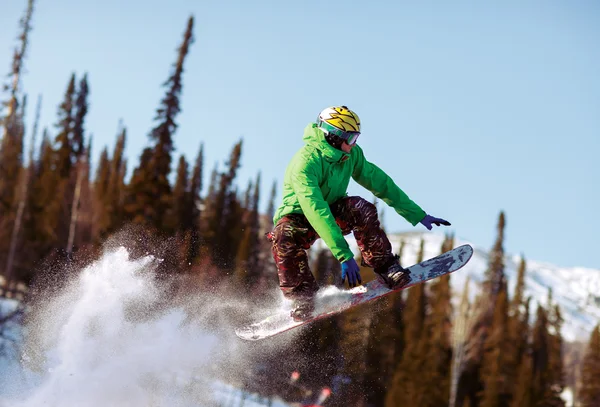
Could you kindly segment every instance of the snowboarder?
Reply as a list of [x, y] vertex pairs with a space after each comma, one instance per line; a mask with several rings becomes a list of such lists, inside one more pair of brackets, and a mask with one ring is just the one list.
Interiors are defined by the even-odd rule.
[[351, 178], [381, 199], [414, 226], [420, 223], [431, 231], [433, 225], [451, 225], [446, 220], [430, 216], [407, 196], [384, 171], [365, 159], [362, 149], [356, 143], [361, 131], [359, 116], [344, 105], [324, 109], [319, 115], [315, 123], [309, 124], [304, 131], [304, 146], [294, 155], [285, 172], [283, 190], [283, 202], [275, 213], [273, 230], [267, 235], [272, 244], [272, 253], [277, 267], [280, 287], [285, 297], [294, 301], [291, 315], [297, 322], [309, 317], [314, 308], [313, 298], [319, 287], [310, 270], [306, 251], [320, 236], [335, 257], [341, 264], [343, 282], [347, 279], [350, 288], [362, 284], [359, 267], [344, 236], [353, 232], [365, 265], [373, 268], [379, 279], [391, 288], [401, 287], [409, 281], [408, 271], [399, 264], [398, 257], [393, 254], [390, 242], [380, 226], [376, 206], [359, 196], [347, 196], [347, 189]]

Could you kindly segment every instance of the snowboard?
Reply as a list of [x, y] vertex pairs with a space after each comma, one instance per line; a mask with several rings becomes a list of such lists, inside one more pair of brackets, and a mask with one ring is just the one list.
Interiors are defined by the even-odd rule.
[[315, 300], [315, 310], [310, 318], [304, 321], [294, 321], [290, 314], [290, 309], [284, 309], [260, 321], [234, 329], [239, 338], [250, 341], [255, 341], [268, 338], [341, 312], [351, 308], [430, 280], [453, 272], [463, 267], [471, 258], [473, 254], [473, 248], [467, 244], [455, 248], [438, 256], [408, 267], [411, 279], [409, 283], [399, 288], [391, 290], [383, 283], [375, 279], [361, 286], [350, 289], [342, 290], [332, 286], [323, 288], [317, 292]]

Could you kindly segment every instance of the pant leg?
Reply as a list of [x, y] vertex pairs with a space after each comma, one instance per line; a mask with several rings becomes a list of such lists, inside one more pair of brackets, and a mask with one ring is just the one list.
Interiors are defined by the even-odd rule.
[[317, 237], [316, 233], [304, 216], [293, 214], [282, 218], [268, 235], [272, 243], [272, 253], [278, 272], [280, 287], [285, 297], [290, 298], [305, 296], [312, 296], [318, 289], [318, 285], [310, 269], [306, 251], [315, 241]]
[[376, 206], [361, 197], [355, 196], [350, 197], [345, 197], [335, 202], [331, 207], [332, 212], [344, 235], [353, 232], [362, 256], [363, 263], [368, 266], [374, 268], [383, 267], [390, 263], [394, 257], [392, 251], [391, 244], [387, 236], [380, 226]]

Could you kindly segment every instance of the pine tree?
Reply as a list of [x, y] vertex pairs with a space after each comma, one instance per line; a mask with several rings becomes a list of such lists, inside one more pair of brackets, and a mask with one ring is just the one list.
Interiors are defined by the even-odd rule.
[[34, 166], [31, 183], [31, 190], [27, 200], [28, 214], [25, 221], [25, 239], [30, 247], [33, 254], [32, 257], [36, 259], [43, 258], [53, 246], [56, 238], [54, 221], [57, 221], [49, 216], [54, 212], [50, 206], [57, 201], [53, 200], [53, 186], [57, 181], [57, 174], [53, 169], [54, 153], [48, 133], [47, 129], [44, 129], [41, 143], [39, 149], [38, 159]]
[[19, 201], [25, 188], [25, 173], [23, 165], [24, 114], [26, 103], [26, 97], [24, 97], [22, 105], [23, 109], [7, 117], [5, 127], [5, 136], [0, 142], [0, 271], [4, 272], [8, 279], [12, 279], [12, 264], [19, 225], [17, 218]]
[[59, 178], [55, 186], [55, 202], [54, 207], [58, 209], [56, 229], [58, 248], [63, 249], [71, 244], [74, 235], [80, 208], [72, 206], [75, 204], [80, 205], [82, 186], [88, 182], [88, 174], [84, 172], [87, 167], [87, 154], [84, 147], [84, 124], [87, 111], [87, 98], [89, 94], [89, 88], [85, 77], [80, 81], [81, 89], [76, 88], [75, 74], [72, 74], [62, 103], [59, 108], [59, 120], [56, 126], [59, 131], [55, 139], [57, 146], [55, 153], [55, 163]]
[[582, 407], [594, 407], [600, 405], [600, 324], [592, 331], [582, 365], [581, 370], [581, 387], [579, 393], [579, 401]]
[[206, 213], [207, 227], [205, 238], [211, 250], [211, 256], [213, 263], [221, 268], [229, 270], [234, 266], [240, 235], [241, 224], [237, 209], [241, 206], [238, 200], [234, 183], [240, 164], [242, 149], [241, 139], [232, 149], [227, 165], [228, 171], [218, 175], [218, 185], [211, 183], [213, 190], [208, 192], [210, 199]]
[[[243, 200], [241, 203], [242, 207], [247, 210], [250, 209], [251, 203], [251, 196], [253, 188], [253, 181], [249, 180], [244, 196]], [[246, 218], [247, 216], [247, 212], [249, 211], [245, 211]], [[245, 224], [247, 223], [247, 219], [244, 223]]]
[[269, 202], [266, 215], [267, 218], [270, 222], [268, 227], [266, 228], [270, 229], [273, 225], [272, 223], [276, 208], [275, 203], [276, 196], [277, 192], [277, 183], [275, 180], [272, 185], [268, 203]]
[[203, 163], [204, 157], [203, 148], [203, 144], [201, 144], [195, 162], [190, 183], [189, 203], [191, 210], [191, 224], [189, 225], [190, 233], [190, 251], [188, 255], [189, 262], [191, 262], [199, 256], [200, 252], [199, 248], [200, 242], [200, 233], [201, 211], [200, 206], [202, 202], [201, 193], [203, 186]]
[[260, 171], [257, 175], [254, 187], [250, 209], [249, 231], [250, 251], [247, 263], [249, 274], [249, 284], [255, 288], [260, 279], [260, 248], [259, 239], [260, 227], [259, 210], [260, 198], [261, 176]]
[[[34, 0], [29, 0], [27, 8], [23, 17], [20, 21], [21, 31], [19, 35], [19, 47], [14, 50], [10, 76], [12, 82], [4, 87], [10, 91], [9, 100], [4, 104], [7, 109], [6, 115], [2, 120], [2, 136], [0, 140], [0, 220], [12, 219], [14, 215], [13, 208], [15, 202], [20, 171], [23, 163], [23, 139], [24, 135], [23, 114], [19, 114], [20, 81], [22, 72], [24, 68], [24, 60], [29, 42], [29, 34], [32, 28], [31, 23], [34, 7]], [[0, 224], [4, 230], [9, 224]], [[9, 217], [9, 212], [13, 214]]]
[[46, 174], [45, 178], [46, 202], [46, 216], [51, 220], [54, 238], [53, 246], [57, 249], [64, 249], [67, 245], [70, 229], [70, 224], [72, 213], [73, 197], [76, 181], [76, 173], [75, 164], [79, 157], [75, 153], [73, 133], [74, 128], [75, 100], [77, 94], [75, 74], [72, 74], [68, 83], [64, 98], [58, 109], [58, 121], [56, 125], [58, 133], [55, 137], [52, 164], [56, 175]]
[[268, 291], [277, 286], [277, 271], [271, 251], [271, 242], [265, 235], [273, 229], [273, 219], [276, 208], [277, 183], [275, 180], [272, 184], [270, 192], [265, 216], [259, 217], [260, 232], [259, 233], [259, 266], [260, 274], [258, 286], [264, 291]]
[[181, 155], [178, 163], [176, 180], [173, 188], [172, 195], [173, 203], [172, 201], [170, 215], [167, 217], [165, 222], [166, 230], [172, 233], [179, 231], [185, 231], [191, 223], [191, 213], [189, 205], [189, 175], [188, 164], [185, 158], [185, 156]]
[[239, 197], [236, 185], [227, 195], [225, 201], [225, 206], [224, 215], [222, 219], [224, 223], [222, 229], [218, 235], [216, 256], [213, 259], [214, 264], [218, 266], [228, 275], [232, 273], [235, 267], [235, 260], [238, 249], [243, 236], [242, 230], [243, 228], [242, 218], [243, 210]]
[[55, 166], [58, 174], [61, 179], [68, 179], [71, 173], [76, 157], [75, 152], [75, 148], [73, 144], [74, 114], [74, 100], [76, 96], [75, 74], [72, 74], [69, 81], [65, 94], [63, 102], [60, 104], [58, 113], [59, 121], [56, 126], [59, 131], [55, 138], [55, 142], [57, 146]]
[[87, 80], [87, 73], [85, 73], [79, 84], [79, 87], [75, 101], [73, 124], [73, 138], [72, 145], [74, 158], [78, 158], [83, 154], [85, 149], [84, 141], [84, 126], [85, 120], [88, 110], [88, 103], [87, 101], [89, 93], [89, 86]]
[[344, 396], [346, 404], [348, 400], [352, 400], [352, 404], [356, 406], [365, 406], [367, 397], [366, 386], [366, 376], [367, 372], [366, 365], [366, 355], [370, 322], [371, 317], [369, 313], [365, 313], [359, 308], [355, 308], [346, 311], [339, 316], [339, 345], [341, 352], [340, 368], [338, 373], [351, 379], [350, 385], [344, 387]]
[[[531, 356], [528, 355], [529, 349], [529, 339], [531, 332], [531, 328], [529, 324], [529, 315], [530, 297], [522, 301], [518, 311], [516, 307], [517, 301], [515, 296], [511, 303], [512, 313], [509, 318], [509, 337], [508, 342], [512, 344], [507, 355], [509, 359], [507, 370], [508, 383], [512, 396], [511, 407], [516, 407], [527, 404], [515, 404], [515, 400], [522, 403], [531, 402], [531, 392], [530, 390], [533, 372]], [[519, 270], [524, 270], [524, 262]], [[521, 380], [528, 380], [524, 385]], [[517, 282], [517, 287], [519, 287], [521, 283]], [[515, 292], [518, 293], [519, 289], [516, 288]]]
[[[3, 260], [2, 252], [6, 253], [6, 267], [4, 271], [6, 278], [10, 281], [12, 278], [12, 266], [14, 259], [16, 247], [20, 230], [20, 218], [22, 218], [23, 207], [19, 203], [24, 202], [26, 191], [27, 173], [21, 162], [17, 170], [17, 175], [16, 182], [13, 193], [12, 202], [10, 206], [10, 212], [4, 214], [4, 217], [0, 217], [0, 226], [4, 226], [0, 231], [0, 260]], [[24, 134], [24, 122], [26, 102], [26, 95], [23, 101], [21, 112], [18, 113], [19, 120], [18, 139], [21, 145], [21, 151]]]
[[456, 407], [459, 387], [459, 380], [461, 376], [464, 363], [465, 350], [465, 346], [467, 339], [466, 335], [470, 330], [470, 324], [472, 321], [471, 305], [469, 301], [469, 290], [470, 280], [467, 276], [464, 287], [458, 311], [458, 314], [453, 323], [452, 347], [453, 351], [453, 356], [451, 372], [450, 397], [449, 407]]
[[533, 378], [533, 362], [530, 354], [525, 352], [522, 356], [520, 365], [518, 371], [518, 380], [515, 384], [515, 388], [510, 406], [511, 407], [534, 407], [535, 405], [532, 394]]
[[[426, 322], [426, 310], [427, 298], [425, 290], [426, 284], [419, 284], [408, 289], [408, 293], [404, 313], [404, 349], [400, 362], [397, 366], [393, 376], [392, 386], [386, 397], [385, 406], [408, 405], [421, 405], [423, 398], [421, 384], [418, 379], [420, 371], [424, 364], [425, 355], [421, 343]], [[424, 257], [424, 242], [422, 239], [417, 263], [422, 261]]]
[[533, 376], [531, 392], [532, 400], [536, 405], [544, 401], [546, 392], [549, 385], [548, 370], [549, 360], [550, 340], [548, 332], [548, 318], [547, 311], [539, 304], [537, 311], [536, 319], [532, 334], [532, 348]]
[[518, 270], [517, 280], [514, 291], [514, 295], [510, 303], [509, 310], [509, 339], [513, 345], [513, 358], [514, 366], [519, 366], [521, 358], [526, 349], [529, 331], [528, 310], [528, 302], [524, 294], [525, 284], [526, 262], [522, 255]]
[[370, 310], [374, 309], [369, 328], [368, 343], [366, 351], [365, 394], [368, 405], [379, 406], [384, 406], [387, 392], [392, 388], [392, 381], [396, 365], [401, 358], [404, 347], [404, 323], [402, 313], [404, 303], [402, 295], [397, 294], [390, 298], [382, 298], [380, 304], [370, 305]]
[[126, 170], [125, 161], [123, 157], [126, 139], [126, 129], [119, 121], [119, 130], [112, 157], [109, 156], [108, 148], [104, 148], [101, 153], [99, 163], [97, 167], [94, 183], [94, 202], [96, 207], [94, 211], [95, 218], [93, 235], [96, 240], [103, 240], [121, 226], [124, 221], [123, 201], [125, 192], [125, 184], [124, 179]]
[[173, 186], [171, 208], [167, 213], [165, 217], [165, 223], [163, 230], [170, 234], [174, 234], [179, 239], [178, 246], [173, 254], [173, 258], [179, 270], [191, 265], [192, 260], [190, 257], [192, 241], [191, 236], [191, 231], [193, 212], [192, 208], [193, 202], [191, 198], [188, 164], [184, 156], [181, 154], [177, 170], [177, 175], [174, 187]]
[[218, 185], [219, 167], [216, 162], [211, 173], [209, 185], [209, 189], [207, 193], [206, 202], [207, 200], [207, 206], [209, 205], [214, 206], [216, 199], [216, 194], [218, 189]]
[[151, 148], [145, 148], [142, 152], [138, 166], [133, 171], [130, 181], [127, 186], [125, 205], [126, 216], [132, 223], [148, 226], [156, 224], [157, 220], [156, 212], [153, 208], [155, 204], [153, 196], [149, 191], [157, 191], [152, 188], [152, 175], [150, 166], [153, 152]]
[[[20, 21], [21, 32], [18, 37], [19, 41], [19, 47], [14, 50], [13, 58], [11, 66], [11, 74], [10, 72], [11, 81], [10, 85], [5, 85], [4, 88], [10, 92], [10, 100], [4, 104], [7, 108], [7, 110], [5, 125], [10, 125], [10, 120], [17, 111], [18, 107], [18, 95], [20, 88], [21, 73], [24, 68], [24, 60], [29, 42], [29, 34], [32, 28], [31, 21], [34, 9], [34, 0], [29, 0], [27, 8], [24, 15]], [[4, 132], [2, 139], [7, 135]]]
[[212, 251], [216, 241], [216, 226], [218, 223], [215, 218], [218, 214], [216, 206], [217, 201], [217, 197], [219, 169], [218, 162], [215, 162], [214, 166], [210, 174], [207, 194], [202, 201], [199, 226], [199, 233], [201, 237], [199, 243], [199, 254], [198, 256], [200, 263], [207, 265], [212, 262]]
[[94, 200], [96, 208], [95, 213], [95, 226], [97, 230], [95, 234], [101, 238], [106, 238], [105, 234], [110, 221], [108, 209], [106, 205], [108, 202], [108, 187], [110, 176], [110, 159], [107, 146], [102, 149], [97, 167], [94, 183]]
[[110, 163], [110, 159], [108, 149], [107, 147], [104, 147], [100, 155], [100, 157], [96, 172], [96, 176], [94, 188], [96, 192], [101, 198], [107, 195], [111, 168]]
[[14, 204], [16, 200], [20, 173], [23, 166], [23, 149], [24, 127], [23, 120], [19, 112], [15, 112], [9, 117], [5, 118], [4, 123], [5, 135], [0, 141], [0, 218], [3, 229], [10, 228], [12, 225], [6, 222], [7, 218], [12, 219], [14, 216]]
[[[387, 392], [392, 388], [392, 381], [395, 369], [402, 356], [405, 345], [404, 338], [404, 323], [403, 312], [405, 305], [404, 300], [401, 294], [385, 297], [371, 306], [368, 311], [372, 316], [369, 331], [366, 359], [365, 386], [367, 405], [384, 406]], [[403, 240], [397, 253], [401, 262], [404, 244]], [[367, 273], [361, 272], [364, 280]]]
[[31, 209], [28, 204], [31, 193], [34, 175], [36, 170], [35, 155], [35, 147], [41, 109], [41, 96], [39, 96], [37, 104], [35, 120], [31, 136], [29, 155], [27, 166], [24, 170], [20, 182], [16, 214], [11, 237], [5, 273], [7, 280], [24, 281], [29, 281], [32, 271], [36, 256], [29, 239], [31, 237], [27, 233], [27, 223], [30, 216]]
[[[504, 270], [504, 251], [503, 247], [504, 239], [504, 231], [506, 223], [504, 212], [501, 212], [498, 219], [497, 232], [498, 232], [496, 241], [490, 253], [490, 258], [488, 268], [486, 272], [486, 276], [487, 278], [485, 283], [488, 293], [492, 295], [494, 302], [498, 294], [506, 288], [506, 280]], [[493, 315], [493, 308], [490, 308], [488, 312]]]
[[[440, 277], [429, 285], [430, 291], [428, 298], [430, 314], [426, 317], [422, 342], [425, 347], [424, 365], [421, 371], [423, 380], [423, 406], [433, 407], [447, 404], [450, 391], [450, 375], [452, 354], [451, 337], [451, 320], [452, 310], [451, 297], [450, 274]], [[451, 250], [454, 246], [453, 237], [447, 235], [441, 247], [441, 253]]]
[[[201, 197], [201, 193], [203, 186], [203, 172], [204, 148], [203, 143], [200, 146], [200, 147], [196, 158], [191, 180], [191, 186], [190, 188], [194, 202], [199, 201]], [[196, 217], [199, 215], [197, 213]]]
[[94, 210], [95, 212], [93, 193], [93, 186], [90, 178], [91, 170], [91, 163], [93, 139], [93, 134], [88, 137], [87, 145], [80, 156], [80, 160], [83, 172], [79, 200], [77, 228], [77, 238], [75, 242], [77, 248], [81, 247], [92, 248], [94, 241]]
[[509, 345], [507, 331], [507, 293], [504, 288], [497, 297], [497, 302], [494, 308], [494, 312], [493, 321], [488, 335], [484, 344], [484, 354], [481, 371], [481, 379], [483, 383], [483, 388], [480, 405], [482, 407], [497, 407], [506, 406], [510, 397], [510, 393], [507, 387], [507, 379], [505, 371], [506, 367], [506, 357]]
[[495, 307], [498, 302], [498, 297], [500, 293], [506, 290], [506, 279], [504, 271], [504, 251], [503, 247], [504, 237], [504, 230], [506, 223], [504, 212], [500, 212], [497, 227], [497, 237], [489, 257], [488, 267], [485, 273], [485, 279], [482, 285], [481, 293], [476, 300], [475, 309], [477, 313], [474, 318], [465, 348], [465, 363], [460, 380], [461, 386], [457, 395], [457, 402], [460, 406], [466, 397], [471, 400], [471, 404], [475, 406], [479, 405], [479, 397], [483, 389], [480, 372], [482, 362], [484, 354], [484, 346], [494, 319]]
[[120, 125], [121, 130], [116, 142], [113, 152], [112, 159], [110, 164], [109, 179], [106, 192], [105, 207], [108, 215], [105, 232], [111, 233], [117, 230], [124, 223], [124, 215], [123, 203], [125, 196], [125, 189], [126, 161], [124, 155], [127, 133], [125, 126]]
[[237, 258], [237, 263], [239, 279], [246, 288], [252, 288], [256, 289], [260, 280], [260, 275], [259, 262], [260, 258], [259, 253], [260, 249], [259, 244], [259, 208], [260, 172], [255, 183], [249, 182], [248, 188], [244, 204], [245, 211], [243, 219], [243, 236], [238, 249]]
[[166, 221], [165, 217], [172, 201], [170, 184], [168, 179], [171, 169], [171, 155], [174, 149], [173, 136], [177, 127], [175, 119], [180, 110], [180, 98], [182, 86], [183, 65], [193, 39], [192, 31], [194, 19], [190, 15], [187, 25], [183, 41], [178, 50], [178, 57], [171, 75], [164, 85], [168, 89], [157, 111], [155, 119], [157, 124], [148, 136], [154, 145], [144, 150], [138, 167], [134, 172], [130, 185], [130, 200], [128, 206], [128, 211], [135, 222], [152, 227], [156, 230], [162, 230]]
[[81, 222], [80, 215], [81, 210], [80, 206], [82, 201], [82, 192], [86, 190], [85, 186], [88, 182], [88, 156], [86, 151], [84, 150], [80, 156], [74, 168], [76, 180], [74, 187], [72, 202], [70, 206], [71, 210], [69, 224], [69, 232], [67, 237], [66, 250], [66, 254], [71, 259], [74, 248], [85, 243], [79, 236], [76, 241], [76, 236], [81, 234], [79, 228], [79, 223]]
[[183, 155], [181, 156], [177, 172], [177, 176], [173, 192], [173, 200], [166, 225], [169, 232], [174, 232], [181, 240], [180, 247], [178, 255], [183, 266], [191, 266], [198, 253], [199, 226], [199, 221], [200, 211], [198, 207], [200, 200], [200, 190], [202, 186], [202, 147], [191, 174], [190, 175], [188, 169], [189, 167]]
[[[66, 244], [70, 214], [69, 208], [72, 202], [72, 197], [68, 188], [70, 179], [63, 177], [65, 167], [69, 167], [69, 173], [72, 167], [68, 150], [68, 140], [65, 138], [65, 147], [58, 146], [59, 150], [54, 150], [51, 144], [48, 144], [48, 151], [43, 153], [49, 154], [49, 161], [40, 175], [39, 185], [42, 192], [42, 197], [40, 202], [43, 204], [43, 215], [44, 219], [43, 223], [46, 228], [46, 234], [49, 238], [49, 248], [58, 248]], [[63, 158], [66, 160], [61, 163], [61, 151], [67, 153]]]
[[561, 332], [562, 328], [563, 320], [560, 309], [552, 300], [552, 292], [550, 288], [549, 292], [548, 315], [548, 363], [546, 375], [548, 383], [545, 390], [543, 406], [552, 407], [564, 407], [565, 403], [560, 394], [564, 391], [565, 385], [565, 373], [563, 363], [563, 341]]

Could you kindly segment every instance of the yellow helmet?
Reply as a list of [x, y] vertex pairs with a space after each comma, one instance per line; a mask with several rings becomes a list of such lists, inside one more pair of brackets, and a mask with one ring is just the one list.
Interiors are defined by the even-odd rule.
[[[323, 110], [319, 115], [317, 124], [320, 124], [319, 121], [327, 124], [343, 132], [355, 132], [360, 133], [360, 120], [357, 114], [345, 106], [338, 106], [334, 107], [329, 107]], [[330, 129], [322, 129], [325, 131]]]

